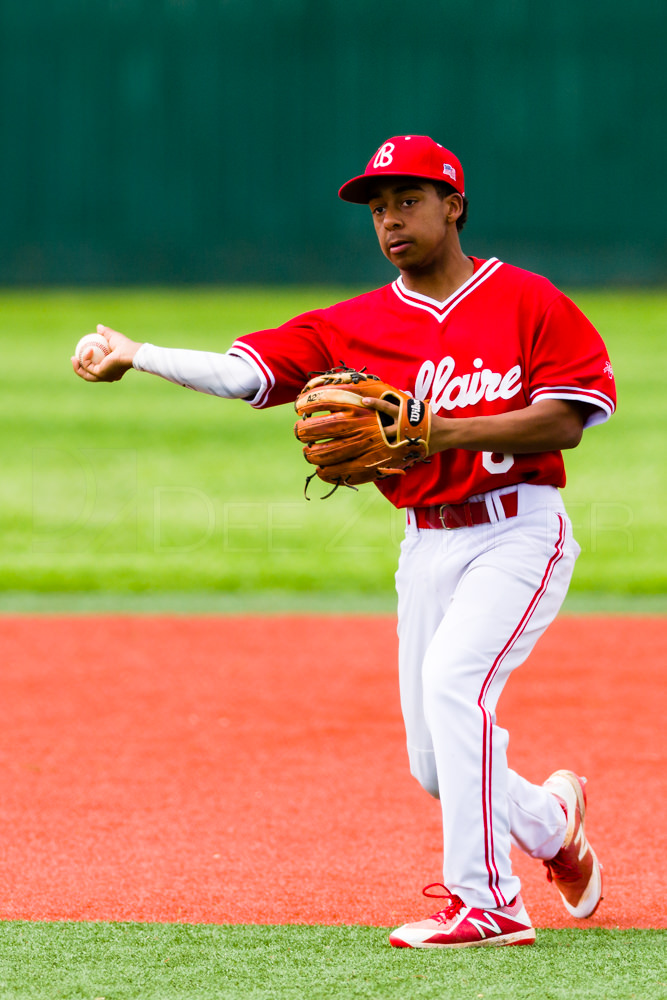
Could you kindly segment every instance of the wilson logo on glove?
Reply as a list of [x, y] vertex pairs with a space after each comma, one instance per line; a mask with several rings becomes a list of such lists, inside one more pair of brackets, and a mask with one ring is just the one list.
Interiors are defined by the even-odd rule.
[[[411, 465], [428, 458], [431, 412], [427, 404], [367, 373], [342, 366], [316, 376], [306, 384], [295, 402], [295, 409], [300, 417], [294, 426], [295, 435], [304, 445], [303, 453], [307, 461], [315, 467], [315, 472], [306, 479], [306, 498], [308, 485], [315, 475], [335, 488], [325, 495], [329, 496], [340, 486], [355, 488], [362, 483], [373, 482], [391, 475], [403, 475]], [[395, 415], [381, 412], [363, 405], [364, 396], [384, 400], [397, 408]]]
[[407, 402], [408, 420], [411, 426], [415, 427], [421, 424], [424, 418], [425, 412], [425, 405], [422, 401], [411, 398]]

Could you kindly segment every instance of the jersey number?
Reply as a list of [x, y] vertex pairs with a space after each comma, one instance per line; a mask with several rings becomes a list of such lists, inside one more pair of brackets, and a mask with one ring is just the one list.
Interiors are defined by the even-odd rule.
[[494, 474], [505, 474], [513, 465], [515, 460], [513, 454], [490, 452], [486, 451], [482, 453], [482, 463], [487, 472]]

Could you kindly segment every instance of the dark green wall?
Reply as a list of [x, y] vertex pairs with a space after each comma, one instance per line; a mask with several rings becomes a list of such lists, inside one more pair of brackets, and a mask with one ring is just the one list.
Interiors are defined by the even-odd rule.
[[0, 8], [0, 283], [35, 283], [351, 281], [367, 284], [394, 276], [376, 250], [366, 210], [338, 202], [337, 186], [361, 170], [381, 141], [394, 134], [426, 133], [454, 149], [463, 161], [472, 208], [463, 246], [471, 253], [495, 255], [544, 272], [560, 283], [659, 282], [667, 277], [667, 214], [663, 168], [667, 157], [665, 62], [667, 3], [638, 0], [632, 5], [613, 0], [433, 2], [289, 0], [2, 0]]

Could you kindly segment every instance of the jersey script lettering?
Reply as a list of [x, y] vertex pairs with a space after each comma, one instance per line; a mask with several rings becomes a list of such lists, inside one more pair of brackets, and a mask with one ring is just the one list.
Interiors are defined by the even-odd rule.
[[474, 405], [484, 398], [488, 401], [499, 399], [509, 399], [521, 391], [522, 386], [520, 365], [513, 366], [504, 375], [483, 366], [483, 360], [479, 357], [473, 362], [475, 371], [455, 376], [455, 360], [450, 356], [445, 356], [437, 365], [432, 361], [428, 360], [423, 363], [416, 378], [415, 389], [415, 397], [422, 400], [431, 397], [431, 410], [435, 413], [441, 410], [451, 410]]

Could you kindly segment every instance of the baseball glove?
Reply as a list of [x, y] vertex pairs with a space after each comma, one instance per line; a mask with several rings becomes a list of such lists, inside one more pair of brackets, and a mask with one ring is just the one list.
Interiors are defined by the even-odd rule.
[[[308, 484], [315, 475], [335, 488], [325, 495], [329, 496], [340, 486], [355, 488], [360, 484], [376, 481], [391, 475], [403, 475], [411, 465], [428, 457], [431, 413], [427, 404], [384, 382], [377, 376], [341, 366], [313, 377], [304, 387], [295, 402], [295, 409], [300, 418], [294, 426], [295, 435], [304, 444], [303, 455], [317, 469], [306, 481], [306, 497]], [[399, 407], [397, 418], [364, 406], [360, 401], [364, 397], [383, 399]]]

